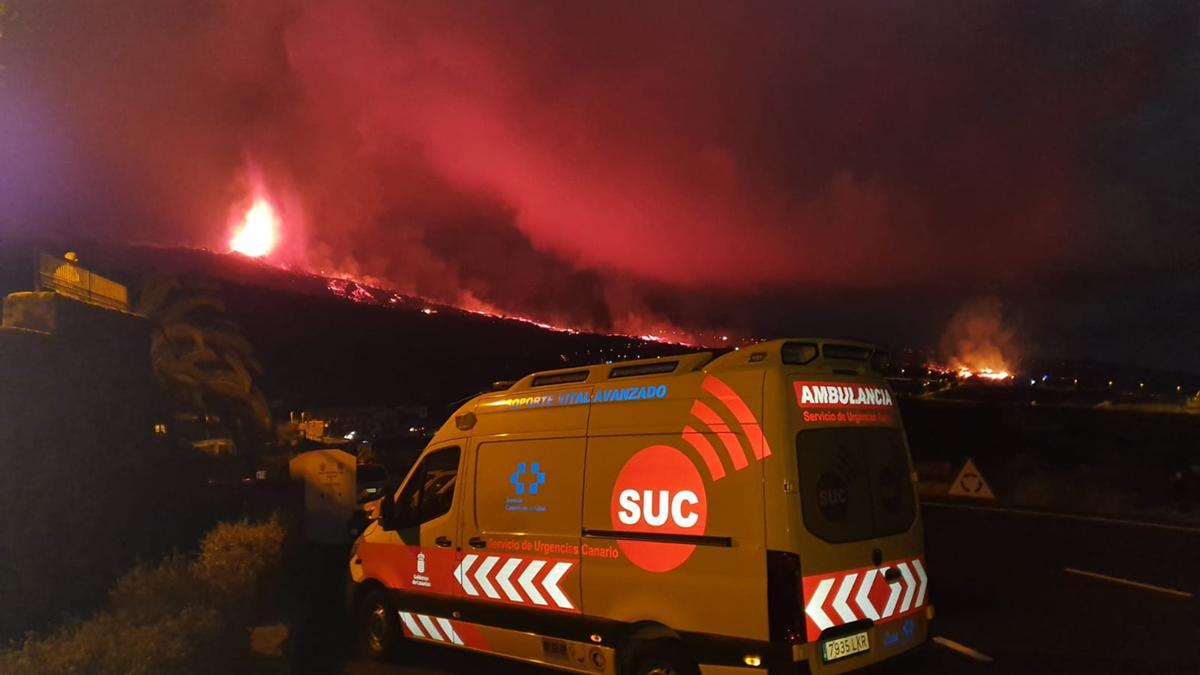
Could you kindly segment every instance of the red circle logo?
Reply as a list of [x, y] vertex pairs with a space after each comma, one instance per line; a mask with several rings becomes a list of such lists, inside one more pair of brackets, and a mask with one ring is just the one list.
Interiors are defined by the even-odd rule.
[[[629, 458], [615, 480], [610, 511], [612, 526], [616, 531], [671, 535], [703, 535], [706, 526], [707, 502], [703, 480], [693, 463], [684, 453], [670, 446], [658, 445], [642, 449]], [[695, 544], [624, 540], [618, 540], [618, 544], [629, 560], [642, 569], [653, 572], [665, 572], [676, 568], [689, 558], [695, 548]]]

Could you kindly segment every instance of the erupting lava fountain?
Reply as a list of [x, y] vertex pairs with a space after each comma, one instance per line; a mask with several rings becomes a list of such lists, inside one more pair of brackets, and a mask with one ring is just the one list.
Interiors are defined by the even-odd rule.
[[230, 241], [231, 250], [250, 257], [262, 257], [273, 251], [279, 241], [281, 221], [270, 202], [260, 196], [254, 200]]

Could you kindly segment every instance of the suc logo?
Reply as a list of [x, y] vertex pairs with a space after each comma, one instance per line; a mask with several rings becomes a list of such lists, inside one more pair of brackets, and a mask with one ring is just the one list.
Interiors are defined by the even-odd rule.
[[[703, 480], [693, 463], [684, 453], [670, 446], [658, 445], [641, 449], [629, 459], [619, 473], [614, 484], [611, 506], [612, 528], [617, 531], [667, 535], [701, 535], [706, 531], [707, 501]], [[695, 544], [668, 542], [619, 540], [618, 544], [629, 560], [643, 569], [653, 572], [664, 572], [674, 569], [687, 560], [695, 549]]]

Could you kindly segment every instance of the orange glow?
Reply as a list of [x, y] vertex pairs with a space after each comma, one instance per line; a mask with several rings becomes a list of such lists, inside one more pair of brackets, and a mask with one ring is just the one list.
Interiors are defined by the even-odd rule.
[[995, 371], [989, 368], [982, 368], [978, 370], [974, 370], [964, 367], [960, 367], [957, 372], [958, 376], [962, 379], [978, 378], [996, 381], [1004, 381], [1013, 377], [1008, 371], [1004, 370]]
[[272, 205], [264, 197], [258, 196], [247, 211], [241, 224], [230, 241], [231, 250], [252, 257], [261, 257], [270, 253], [278, 245], [281, 221]]
[[[367, 304], [385, 304], [399, 306], [409, 299], [397, 293], [378, 290], [372, 291], [348, 275], [327, 279], [326, 287], [332, 294], [357, 302]], [[469, 313], [496, 319], [522, 322], [547, 330], [575, 335], [582, 333], [579, 329], [548, 323], [524, 316], [505, 313], [485, 303], [475, 300], [450, 306]], [[614, 332], [605, 334], [615, 337], [633, 337], [645, 341], [686, 346], [695, 346], [685, 334], [672, 338], [654, 334], [634, 336]], [[438, 314], [440, 310], [425, 306], [416, 310], [428, 316]], [[385, 300], [381, 300], [375, 293], [389, 293]]]

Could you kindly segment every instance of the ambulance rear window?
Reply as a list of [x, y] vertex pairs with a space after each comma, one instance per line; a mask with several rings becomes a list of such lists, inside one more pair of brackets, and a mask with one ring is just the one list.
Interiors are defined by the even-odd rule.
[[812, 343], [798, 343], [792, 342], [783, 344], [781, 351], [781, 359], [784, 364], [793, 365], [806, 365], [816, 359], [818, 352], [817, 345]]
[[806, 526], [815, 535], [828, 542], [844, 543], [894, 535], [907, 531], [915, 517], [915, 502], [909, 475], [909, 465], [901, 433], [897, 428], [865, 428], [825, 428], [800, 431], [797, 437], [797, 451], [802, 508]]
[[827, 359], [862, 361], [866, 361], [871, 357], [872, 349], [857, 346], [840, 344], [825, 344], [822, 348], [822, 355]]

